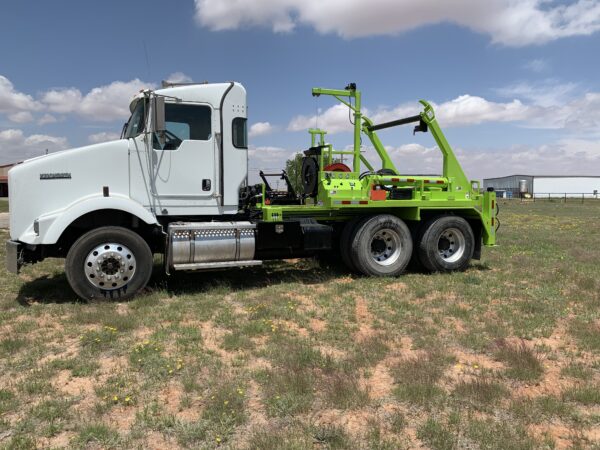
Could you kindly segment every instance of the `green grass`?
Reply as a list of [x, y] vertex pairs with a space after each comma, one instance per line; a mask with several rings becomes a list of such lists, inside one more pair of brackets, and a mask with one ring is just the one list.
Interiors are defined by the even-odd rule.
[[[63, 261], [50, 259], [25, 269], [19, 278], [0, 270], [0, 432], [2, 448], [234, 448], [246, 449], [365, 448], [372, 449], [449, 448], [520, 449], [561, 447], [594, 448], [594, 431], [598, 423], [600, 365], [597, 361], [600, 314], [597, 268], [600, 233], [596, 233], [600, 203], [519, 202], [501, 205], [501, 226], [497, 247], [484, 249], [482, 261], [474, 261], [465, 273], [430, 275], [412, 271], [394, 280], [350, 276], [340, 265], [311, 260], [270, 262], [258, 267], [209, 273], [161, 275], [159, 264], [146, 293], [129, 302], [80, 302], [70, 290], [63, 272]], [[553, 443], [552, 426], [570, 430]], [[0, 241], [8, 237], [6, 230], [0, 230]]]
[[0, 213], [4, 213], [9, 211], [9, 206], [8, 199], [4, 198], [0, 198]]

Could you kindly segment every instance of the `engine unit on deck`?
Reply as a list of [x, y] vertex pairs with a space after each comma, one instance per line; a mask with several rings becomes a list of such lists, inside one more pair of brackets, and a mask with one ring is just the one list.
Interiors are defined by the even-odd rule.
[[256, 225], [249, 222], [179, 222], [170, 224], [168, 228], [170, 253], [169, 265], [176, 270], [187, 270], [210, 269], [233, 266], [262, 264], [254, 259], [255, 251], [255, 231]]

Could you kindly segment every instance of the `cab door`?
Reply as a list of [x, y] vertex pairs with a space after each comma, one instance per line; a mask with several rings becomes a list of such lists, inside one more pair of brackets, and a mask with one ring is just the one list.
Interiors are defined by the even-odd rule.
[[165, 114], [166, 130], [164, 134], [164, 139], [159, 140], [157, 136], [153, 137], [151, 156], [152, 181], [153, 195], [158, 199], [161, 206], [180, 205], [182, 199], [196, 206], [211, 206], [216, 205], [215, 191], [216, 185], [216, 168], [215, 163], [216, 143], [212, 125], [214, 112], [210, 105], [198, 103], [167, 103], [165, 105]]

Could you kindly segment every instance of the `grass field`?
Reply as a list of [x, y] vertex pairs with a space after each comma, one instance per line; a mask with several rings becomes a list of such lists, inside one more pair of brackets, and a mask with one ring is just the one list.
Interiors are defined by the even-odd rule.
[[441, 275], [410, 273], [395, 279], [353, 278], [337, 267], [322, 268], [315, 260], [271, 263], [259, 268], [168, 277], [156, 274], [147, 293], [128, 303], [79, 303], [69, 289], [60, 262], [52, 259], [25, 269], [19, 279], [0, 270], [0, 446], [11, 448], [57, 447], [94, 448], [253, 448], [268, 449], [343, 448], [388, 449], [424, 447], [439, 449], [464, 448], [501, 449], [570, 448], [600, 448], [600, 228], [600, 202], [582, 205], [540, 202], [502, 205], [499, 247], [484, 249], [483, 258], [464, 273]]
[[0, 198], [0, 213], [7, 212], [9, 211], [9, 205], [8, 200], [4, 198]]

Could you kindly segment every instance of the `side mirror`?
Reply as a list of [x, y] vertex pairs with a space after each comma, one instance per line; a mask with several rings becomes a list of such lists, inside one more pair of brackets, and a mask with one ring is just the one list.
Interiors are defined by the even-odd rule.
[[152, 97], [152, 108], [153, 114], [152, 127], [152, 131], [156, 133], [164, 132], [166, 130], [165, 117], [165, 98], [161, 96]]
[[166, 128], [165, 117], [165, 98], [161, 96], [154, 96], [151, 101], [152, 111], [152, 117], [151, 130], [153, 134], [159, 142], [160, 148], [164, 148], [166, 140], [165, 133]]

